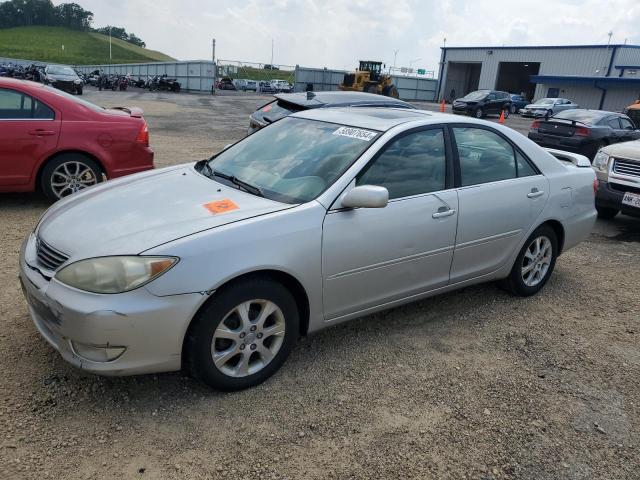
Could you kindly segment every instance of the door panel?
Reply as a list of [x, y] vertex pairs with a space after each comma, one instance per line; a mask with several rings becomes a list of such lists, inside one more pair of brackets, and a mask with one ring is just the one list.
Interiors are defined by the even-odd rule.
[[57, 146], [60, 130], [60, 120], [55, 118], [55, 113], [45, 105], [32, 97], [12, 89], [0, 89], [0, 185], [23, 185], [29, 183], [35, 167], [42, 159], [54, 151]]
[[[492, 272], [501, 267], [511, 255], [542, 210], [548, 196], [548, 182], [543, 175], [534, 176], [489, 183], [459, 189], [459, 222], [455, 252], [451, 272], [451, 284]], [[536, 197], [536, 192], [544, 192]]]
[[[330, 319], [443, 286], [448, 283], [456, 232], [458, 203], [456, 190], [452, 190], [390, 201], [386, 208], [372, 209], [341, 210], [328, 213], [324, 221], [322, 262], [323, 266], [325, 319]], [[436, 218], [438, 213], [448, 215]]]

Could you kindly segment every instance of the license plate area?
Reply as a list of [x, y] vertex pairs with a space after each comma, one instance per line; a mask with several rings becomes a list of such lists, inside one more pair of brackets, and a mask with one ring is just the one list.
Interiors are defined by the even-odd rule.
[[640, 208], [640, 194], [630, 193], [632, 192], [626, 192], [622, 200], [622, 204], [625, 205], [637, 208]]

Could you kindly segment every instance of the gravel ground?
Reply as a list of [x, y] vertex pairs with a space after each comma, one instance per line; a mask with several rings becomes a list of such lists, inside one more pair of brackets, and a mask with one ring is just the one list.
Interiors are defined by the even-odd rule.
[[[536, 298], [515, 299], [491, 284], [466, 289], [360, 319], [302, 339], [281, 371], [258, 388], [231, 394], [215, 393], [179, 373], [114, 379], [91, 376], [69, 367], [37, 334], [27, 314], [16, 276], [19, 245], [48, 205], [39, 195], [0, 195], [0, 254], [7, 259], [0, 267], [0, 470], [3, 478], [105, 479], [233, 479], [237, 478], [318, 479], [436, 478], [469, 479], [637, 479], [640, 475], [640, 350], [639, 346], [640, 220], [620, 216], [613, 221], [599, 222], [589, 240], [560, 258], [551, 281]], [[145, 108], [158, 167], [201, 158], [244, 136], [248, 114], [265, 99], [254, 95], [205, 96], [86, 91], [86, 98], [105, 105], [138, 105]], [[506, 123], [523, 132], [531, 122], [512, 117]]]

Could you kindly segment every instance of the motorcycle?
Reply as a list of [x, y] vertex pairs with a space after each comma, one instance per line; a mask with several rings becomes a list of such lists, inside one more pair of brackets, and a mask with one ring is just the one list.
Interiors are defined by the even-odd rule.
[[176, 79], [168, 78], [166, 73], [161, 76], [155, 75], [150, 81], [148, 87], [150, 91], [170, 91], [174, 92], [179, 93], [181, 89], [181, 85]]

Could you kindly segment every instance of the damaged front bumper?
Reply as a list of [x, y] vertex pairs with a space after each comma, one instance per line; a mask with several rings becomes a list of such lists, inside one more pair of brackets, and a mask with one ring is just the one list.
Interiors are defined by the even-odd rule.
[[39, 270], [35, 261], [35, 240], [32, 234], [24, 243], [21, 250], [19, 275], [31, 318], [40, 333], [61, 355], [66, 361], [83, 370], [103, 375], [128, 375], [180, 370], [181, 366], [181, 355], [184, 335], [192, 318], [204, 300], [203, 295], [199, 293], [164, 296], [155, 296], [143, 287], [126, 293], [108, 295], [90, 293], [71, 288], [53, 279], [48, 278]]

